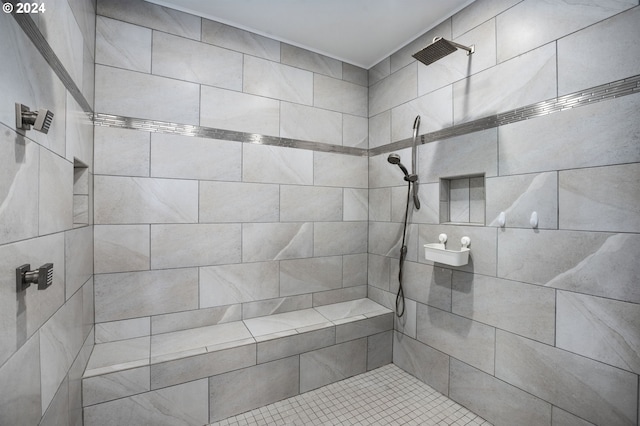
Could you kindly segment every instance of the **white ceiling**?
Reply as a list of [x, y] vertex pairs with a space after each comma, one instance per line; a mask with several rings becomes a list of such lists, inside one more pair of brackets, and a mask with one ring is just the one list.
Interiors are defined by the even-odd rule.
[[474, 0], [148, 0], [154, 3], [197, 15], [250, 31], [368, 69], [472, 2]]

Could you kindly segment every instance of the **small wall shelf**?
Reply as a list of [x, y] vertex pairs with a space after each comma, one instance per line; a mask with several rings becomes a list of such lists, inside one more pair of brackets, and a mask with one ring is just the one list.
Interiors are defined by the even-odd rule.
[[431, 261], [452, 266], [462, 266], [467, 265], [470, 251], [468, 247], [470, 243], [469, 237], [462, 237], [461, 242], [462, 246], [460, 250], [448, 250], [445, 245], [447, 237], [446, 234], [440, 234], [440, 243], [424, 244], [425, 255], [425, 259]]

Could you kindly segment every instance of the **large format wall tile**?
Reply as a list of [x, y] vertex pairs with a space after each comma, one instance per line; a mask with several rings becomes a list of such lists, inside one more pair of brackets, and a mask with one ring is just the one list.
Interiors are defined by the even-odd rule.
[[279, 267], [278, 262], [259, 262], [244, 264], [214, 266], [200, 268], [200, 307], [220, 306], [266, 299], [271, 299], [279, 296]]
[[198, 307], [198, 272], [196, 267], [187, 269], [177, 269], [143, 272], [108, 274], [96, 276], [95, 288], [96, 322], [103, 322], [131, 318], [195, 309]]
[[[640, 34], [636, 31], [640, 17], [640, 8], [636, 7], [626, 13], [622, 13], [558, 40], [558, 87], [559, 95], [570, 93], [638, 74], [640, 67]], [[637, 5], [636, 1], [624, 0], [616, 3], [621, 3], [616, 9], [624, 8]]]
[[[453, 358], [451, 362], [451, 370], [449, 396], [459, 403], [490, 421], [497, 426], [521, 425], [540, 426], [549, 426], [551, 423], [552, 405], [515, 387]], [[497, 405], [494, 401], [501, 401]]]
[[152, 179], [140, 178], [96, 176], [94, 180], [95, 202], [95, 224], [165, 223], [196, 223], [198, 218], [198, 182], [186, 180]]
[[206, 86], [201, 86], [200, 111], [200, 125], [209, 127], [275, 136], [280, 136], [280, 101], [259, 96]]
[[443, 394], [448, 394], [449, 384], [449, 371], [450, 357], [444, 353], [434, 349], [397, 331], [394, 332], [393, 349], [393, 363], [404, 370], [426, 383]]
[[339, 79], [343, 78], [343, 67], [341, 62], [335, 59], [316, 53], [294, 46], [287, 44], [281, 44], [280, 59], [282, 63], [311, 71], [331, 77]]
[[278, 222], [280, 215], [280, 186], [273, 184], [260, 184], [233, 182], [213, 182], [201, 181], [199, 185], [199, 222]]
[[120, 21], [107, 18], [99, 15], [96, 20], [96, 63], [136, 71], [151, 73], [151, 60], [152, 30]]
[[366, 157], [351, 156], [325, 152], [314, 152], [313, 157], [313, 172], [314, 184], [320, 186], [330, 186], [354, 188], [367, 188], [367, 179], [368, 171], [367, 166], [368, 162]]
[[[502, 62], [513, 57], [577, 31], [618, 13], [637, 4], [636, 0], [614, 0], [596, 1], [592, 0], [578, 3], [564, 1], [556, 2], [545, 2], [525, 1], [497, 16], [496, 20], [497, 34], [498, 62]], [[593, 48], [593, 43], [588, 43], [589, 47], [588, 51], [592, 56]], [[615, 60], [608, 55], [606, 62], [612, 62]], [[573, 74], [572, 79], [577, 78]], [[588, 87], [584, 86], [577, 89]]]
[[206, 379], [187, 383], [95, 405], [85, 408], [85, 414], [84, 418], [86, 426], [114, 426], [128, 424], [151, 424], [159, 426], [174, 426], [178, 424], [189, 426], [199, 426], [207, 423], [209, 419], [208, 404], [208, 383]]
[[486, 221], [488, 226], [499, 226], [498, 218], [501, 212], [505, 212], [505, 227], [530, 228], [530, 217], [533, 211], [538, 212], [538, 229], [558, 229], [558, 176], [556, 172], [545, 173], [495, 177], [486, 179]]
[[392, 74], [388, 77], [370, 86], [369, 91], [369, 117], [373, 116], [406, 102], [416, 97], [417, 93], [417, 62], [407, 66]]
[[300, 355], [300, 392], [306, 392], [366, 371], [367, 353], [367, 339], [363, 338], [308, 352]]
[[338, 256], [327, 257], [303, 259], [285, 260], [280, 262], [280, 296], [287, 296], [336, 289], [342, 287], [342, 257]]
[[368, 105], [368, 89], [356, 84], [325, 76], [315, 74], [314, 79], [313, 105], [317, 107], [363, 117], [367, 117]]
[[343, 190], [340, 188], [282, 185], [280, 188], [280, 221], [335, 221], [342, 220], [343, 214]]
[[561, 229], [569, 229], [599, 231], [628, 232], [640, 232], [640, 206], [638, 202], [640, 198], [640, 163], [626, 165], [559, 171], [559, 225]]
[[242, 90], [242, 72], [243, 54], [207, 44], [155, 31], [153, 35], [153, 45], [152, 64], [153, 74], [204, 84], [211, 86], [229, 89], [238, 91]]
[[210, 397], [209, 403], [210, 409], [210, 420], [215, 421], [227, 418], [234, 415], [297, 395], [300, 390], [300, 362], [299, 357], [295, 356], [211, 377], [209, 381]]
[[142, 1], [136, 2], [132, 2], [128, 0], [99, 0], [97, 6], [97, 12], [98, 14], [138, 25], [166, 32], [188, 38], [199, 40], [201, 31], [201, 18], [177, 10], [159, 6], [154, 4]]
[[495, 329], [482, 323], [465, 318], [422, 304], [418, 304], [417, 313], [417, 340], [465, 362], [490, 374], [494, 373], [495, 339]]
[[41, 376], [40, 363], [39, 334], [37, 333], [27, 341], [16, 354], [0, 367], [0, 382], [11, 386], [11, 392], [4, 391], [0, 393], [0, 423], [4, 425], [33, 424], [38, 424], [42, 413], [40, 383]]
[[250, 182], [296, 184], [309, 185], [313, 184], [313, 161], [314, 153], [310, 151], [293, 149], [285, 147], [271, 146], [248, 144], [244, 144], [243, 149], [243, 182]]
[[419, 97], [396, 107], [391, 110], [391, 141], [396, 141], [412, 137], [415, 120], [418, 115], [421, 117], [419, 128], [419, 134], [424, 134], [443, 129], [451, 126], [453, 121], [452, 94], [451, 87], [447, 86], [428, 94]]
[[556, 54], [555, 43], [551, 43], [529, 52], [462, 80], [453, 84], [454, 123], [458, 124], [490, 115], [508, 111], [519, 107], [556, 97]]
[[236, 142], [204, 138], [154, 133], [151, 137], [151, 177], [158, 177], [209, 180], [240, 181], [241, 177], [242, 145]]
[[306, 105], [312, 105], [313, 101], [313, 73], [307, 71], [258, 58], [250, 56], [244, 56], [243, 81], [243, 92], [293, 102]]
[[499, 161], [500, 175], [507, 175], [617, 164], [640, 161], [640, 121], [620, 119], [622, 117], [632, 117], [640, 107], [640, 96], [635, 94], [590, 105], [556, 114], [552, 114], [499, 127]]
[[333, 111], [286, 102], [281, 102], [280, 109], [280, 136], [284, 138], [298, 139], [303, 140], [338, 145], [342, 145], [342, 114]]
[[73, 296], [93, 275], [94, 271], [93, 266], [93, 250], [94, 244], [93, 227], [86, 226], [65, 232], [65, 270], [66, 274], [65, 287], [65, 294], [67, 300]]
[[243, 262], [247, 262], [264, 261], [310, 257], [313, 255], [313, 223], [246, 223], [243, 224], [242, 239], [242, 246], [243, 250], [242, 257]]
[[48, 150], [42, 149], [40, 151], [39, 195], [38, 199], [39, 219], [39, 234], [42, 235], [65, 230], [73, 227], [73, 168], [71, 163]]
[[498, 149], [498, 130], [490, 129], [423, 145], [418, 148], [418, 168], [420, 182], [439, 182], [440, 179], [465, 175], [483, 175], [487, 177], [498, 175], [497, 153]]
[[[442, 310], [451, 311], [451, 301], [452, 270], [437, 266], [405, 261], [403, 268], [403, 288], [406, 297], [415, 301], [442, 309]], [[392, 291], [397, 291], [398, 269], [398, 262], [393, 262], [391, 266], [392, 287]]]
[[96, 65], [96, 97], [95, 108], [96, 112], [185, 124], [199, 125], [199, 110], [200, 88], [198, 84], [99, 65]]
[[314, 256], [324, 256], [341, 255], [364, 253], [367, 251], [367, 238], [366, 234], [367, 222], [316, 222], [314, 225], [313, 250]]
[[454, 271], [452, 285], [453, 290], [452, 299], [452, 312], [470, 319], [502, 329], [549, 344], [554, 344], [554, 337], [556, 306], [556, 295], [553, 289], [485, 276]]
[[95, 273], [125, 272], [150, 269], [150, 225], [96, 225], [94, 228], [94, 257]]
[[38, 197], [32, 196], [24, 196], [24, 194], [38, 194], [39, 176], [38, 171], [40, 146], [3, 126], [0, 126], [0, 197], [3, 207], [0, 211], [0, 220], [3, 225], [0, 229], [0, 244], [38, 236]]
[[640, 336], [638, 332], [640, 328], [640, 305], [562, 291], [558, 291], [557, 322], [557, 347], [577, 353], [635, 373], [640, 373]]
[[452, 31], [453, 37], [457, 37], [473, 28], [503, 12], [522, 0], [477, 0], [465, 8], [452, 17]]
[[558, 349], [501, 331], [497, 331], [496, 340], [496, 377], [547, 401], [553, 401], [554, 405], [576, 414], [596, 424], [634, 425], [636, 421], [638, 404], [637, 375]]
[[150, 133], [136, 130], [96, 126], [94, 133], [94, 173], [98, 174], [128, 176], [149, 176], [150, 168]]
[[281, 43], [275, 40], [246, 31], [221, 23], [203, 18], [202, 25], [202, 41], [222, 47], [266, 59], [273, 61], [279, 62], [281, 57]]
[[568, 231], [539, 231], [508, 229], [498, 234], [498, 277], [536, 284], [540, 284], [555, 288], [617, 299], [636, 303], [640, 303], [640, 290], [637, 285], [637, 277], [640, 273], [636, 254], [640, 249], [640, 238], [634, 234], [615, 234]]
[[198, 266], [204, 266], [231, 263], [237, 263], [241, 261], [241, 224], [173, 224], [165, 225], [159, 224], [151, 226], [151, 269], [159, 269]]

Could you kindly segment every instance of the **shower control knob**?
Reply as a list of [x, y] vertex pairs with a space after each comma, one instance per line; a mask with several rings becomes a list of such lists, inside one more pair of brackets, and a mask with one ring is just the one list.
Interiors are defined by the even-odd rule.
[[441, 244], [445, 244], [448, 238], [446, 234], [443, 233], [439, 235], [439, 241]]

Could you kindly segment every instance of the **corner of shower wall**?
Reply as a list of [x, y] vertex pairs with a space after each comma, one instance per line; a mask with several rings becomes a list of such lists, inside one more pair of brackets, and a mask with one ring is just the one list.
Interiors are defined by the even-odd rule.
[[[3, 307], [0, 336], [0, 382], [11, 385], [0, 390], [0, 424], [83, 424], [80, 381], [94, 343], [93, 286], [93, 223], [92, 206], [93, 124], [91, 120], [94, 79], [95, 5], [93, 1], [45, 4], [46, 10], [34, 15], [14, 15], [3, 13], [0, 17], [0, 50], [4, 64], [0, 87], [5, 103], [0, 106], [0, 168], [5, 172], [0, 180], [0, 224], [0, 249], [3, 274], [0, 303]], [[33, 109], [46, 108], [54, 114], [48, 134], [16, 129], [13, 102], [23, 103]], [[42, 291], [33, 285], [22, 292], [15, 294], [15, 267], [28, 262], [34, 268], [46, 263], [53, 263], [52, 285]], [[77, 181], [74, 165], [86, 165], [81, 181]]]

